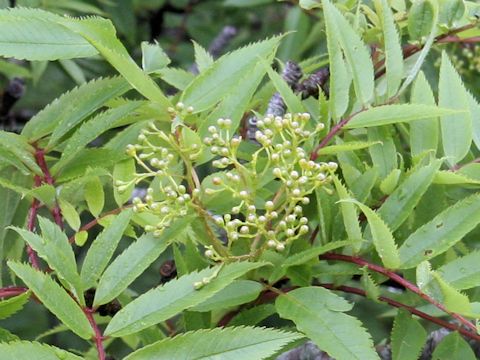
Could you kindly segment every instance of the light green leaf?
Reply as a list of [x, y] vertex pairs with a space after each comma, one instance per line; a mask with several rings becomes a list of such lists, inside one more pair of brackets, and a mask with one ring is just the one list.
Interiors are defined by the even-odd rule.
[[206, 312], [233, 307], [255, 300], [263, 289], [263, 285], [257, 282], [249, 280], [235, 280], [229, 285], [205, 301], [191, 308], [191, 311]]
[[[438, 118], [433, 117], [428, 119], [410, 122], [410, 145], [413, 157], [418, 155], [430, 149], [435, 154], [438, 146], [439, 132], [439, 123]], [[420, 72], [412, 87], [411, 100], [412, 103], [434, 106], [435, 104], [435, 99], [431, 88], [423, 72]]]
[[[195, 112], [200, 112], [210, 108], [224, 98], [225, 94], [229, 94], [246, 75], [249, 74], [258, 62], [258, 57], [268, 58], [276, 49], [282, 36], [277, 36], [270, 39], [246, 46], [223, 56], [216, 61], [205, 71], [198, 76], [189, 85], [182, 94], [181, 101], [187, 106], [193, 106]], [[240, 94], [236, 92], [236, 97]]]
[[335, 25], [337, 32], [335, 36], [341, 47], [347, 62], [351, 70], [355, 92], [361, 103], [365, 105], [369, 104], [373, 97], [374, 85], [374, 71], [370, 53], [366, 46], [356, 31], [352, 27], [346, 18], [340, 13], [338, 9], [327, 0], [323, 0], [322, 4], [324, 9], [325, 19], [330, 19], [337, 24]]
[[387, 83], [387, 97], [389, 98], [395, 95], [400, 85], [403, 75], [403, 54], [399, 37], [395, 24], [393, 14], [387, 0], [381, 0], [380, 4], [381, 4], [379, 13], [381, 14], [381, 20], [383, 33], [385, 52], [386, 79]]
[[[149, 291], [141, 295], [130, 303], [114, 316], [105, 331], [105, 335], [117, 337], [134, 333], [165, 320], [170, 318], [183, 310], [190, 308], [206, 300], [227, 286], [234, 280], [251, 270], [265, 265], [265, 263], [259, 263], [239, 262], [226, 265], [221, 268], [217, 267], [205, 269], [199, 272], [193, 272], [178, 279], [172, 280], [163, 285]], [[200, 282], [204, 279], [214, 276], [218, 271], [218, 274], [207, 284], [200, 289], [195, 289], [194, 283]]]
[[466, 111], [465, 109], [461, 110], [446, 109], [422, 104], [395, 104], [393, 105], [385, 105], [371, 108], [355, 115], [349, 123], [344, 127], [351, 129], [357, 128], [378, 126], [411, 121], [428, 119], [434, 117], [450, 115], [462, 113]]
[[81, 85], [87, 82], [85, 75], [82, 69], [75, 61], [67, 59], [63, 60], [59, 60], [59, 62], [63, 69], [77, 84], [77, 85]]
[[318, 246], [313, 247], [295, 254], [289, 255], [282, 265], [284, 268], [292, 266], [301, 265], [306, 263], [316, 258], [322, 254], [326, 253], [344, 246], [351, 245], [352, 241], [334, 241], [324, 245]]
[[456, 203], [439, 214], [432, 220], [419, 228], [407, 238], [399, 249], [401, 262], [401, 268], [410, 268], [415, 266], [424, 261], [444, 252], [460, 240], [472, 230], [473, 230], [480, 221], [480, 194], [475, 194]]
[[386, 200], [379, 209], [378, 213], [386, 223], [392, 231], [397, 230], [401, 224], [405, 221], [415, 208], [423, 195], [431, 185], [436, 173], [440, 167], [442, 162], [437, 160], [426, 166], [415, 169], [396, 189]]
[[143, 102], [139, 101], [132, 101], [125, 104], [101, 113], [82, 125], [67, 141], [60, 160], [52, 167], [52, 171], [57, 171], [74, 158], [74, 156], [92, 141], [104, 132], [115, 126], [116, 123], [129, 114], [141, 106]]
[[336, 190], [341, 201], [340, 206], [346, 231], [349, 239], [353, 242], [353, 247], [356, 253], [360, 250], [362, 243], [363, 238], [361, 229], [358, 220], [358, 214], [354, 205], [350, 202], [342, 200], [352, 199], [347, 189], [336, 176], [333, 176], [333, 180], [335, 185]]
[[194, 74], [185, 70], [179, 68], [167, 67], [159, 71], [160, 76], [161, 74], [161, 79], [170, 85], [182, 91], [186, 89], [190, 83], [194, 80], [195, 76]]
[[397, 150], [391, 133], [391, 129], [387, 127], [371, 127], [367, 129], [368, 140], [373, 142], [374, 141], [381, 142], [381, 144], [374, 145], [368, 149], [372, 160], [373, 165], [377, 168], [379, 172], [380, 179], [384, 179], [397, 168]]
[[73, 32], [80, 35], [98, 50], [98, 51], [136, 90], [146, 98], [152, 101], [161, 104], [165, 109], [171, 105], [167, 98], [156, 84], [146, 73], [142, 71], [130, 56], [125, 48], [116, 36], [116, 32], [114, 27], [110, 20], [94, 17], [79, 19], [62, 18], [61, 24]]
[[392, 360], [417, 360], [425, 344], [427, 337], [427, 333], [420, 323], [415, 319], [405, 310], [399, 310], [394, 322], [391, 337]]
[[37, 9], [17, 8], [0, 10], [0, 55], [4, 57], [13, 57], [18, 59], [35, 60], [53, 60], [85, 57], [89, 57], [97, 54], [97, 50], [84, 39], [80, 36], [60, 25], [57, 21], [63, 19], [60, 16]]
[[443, 339], [437, 346], [434, 351], [432, 355], [432, 359], [439, 360], [473, 360], [477, 359], [473, 351], [470, 346], [457, 332], [453, 332], [445, 337]]
[[291, 113], [302, 113], [306, 111], [301, 101], [282, 77], [282, 76], [273, 70], [268, 62], [260, 58], [260, 61], [264, 67], [268, 75], [274, 86], [281, 96], [286, 105], [288, 109]]
[[107, 266], [111, 258], [129, 223], [132, 213], [131, 208], [123, 211], [111, 222], [109, 226], [102, 231], [93, 242], [87, 253], [81, 269], [81, 278], [85, 289], [93, 286], [104, 270]]
[[81, 223], [80, 217], [77, 211], [73, 205], [69, 202], [59, 197], [58, 202], [59, 206], [61, 210], [62, 215], [65, 219], [69, 226], [76, 231], [78, 231], [80, 227]]
[[372, 210], [367, 206], [355, 200], [341, 200], [343, 201], [355, 203], [360, 208], [367, 218], [371, 233], [372, 233], [373, 243], [379, 256], [386, 267], [392, 269], [398, 268], [400, 264], [400, 259], [396, 243], [391, 230], [378, 213]]
[[48, 148], [53, 147], [63, 136], [77, 125], [88, 116], [105, 104], [109, 100], [126, 92], [129, 88], [128, 84], [122, 77], [114, 77], [94, 80], [75, 88], [59, 97], [29, 120], [23, 129], [21, 133], [31, 141], [35, 141], [53, 132], [52, 136], [49, 141]]
[[374, 281], [367, 268], [363, 266], [362, 271], [361, 283], [365, 291], [367, 298], [372, 300], [379, 303], [380, 289], [378, 285], [375, 281]]
[[416, 41], [421, 41], [427, 36], [431, 33], [433, 27], [435, 22], [436, 13], [435, 6], [431, 0], [415, 0], [412, 5], [408, 17], [408, 31], [411, 40]]
[[442, 301], [444, 305], [449, 311], [458, 313], [466, 315], [472, 312], [472, 308], [471, 304], [467, 295], [463, 294], [454, 288], [449, 284], [436, 272], [432, 272], [432, 276], [434, 280], [440, 289], [442, 293], [443, 297]]
[[360, 321], [354, 317], [341, 313], [349, 310], [353, 307], [343, 298], [326, 289], [319, 287], [306, 287], [291, 291], [277, 298], [276, 307], [278, 312], [281, 317], [292, 320], [300, 331], [304, 333], [321, 349], [326, 352], [332, 357], [339, 359], [360, 360], [375, 360], [379, 358], [374, 348], [371, 337], [363, 327]]
[[379, 187], [381, 191], [386, 195], [391, 195], [393, 191], [394, 191], [398, 184], [399, 178], [402, 173], [403, 172], [399, 169], [394, 168], [381, 182]]
[[438, 184], [450, 185], [461, 184], [480, 184], [480, 180], [473, 179], [468, 176], [463, 174], [459, 172], [456, 172], [444, 170], [445, 171], [438, 171], [435, 176], [433, 183]]
[[445, 52], [443, 52], [440, 70], [439, 89], [439, 106], [453, 109], [464, 110], [455, 114], [446, 114], [441, 117], [441, 125], [443, 149], [448, 163], [452, 166], [456, 164], [464, 158], [469, 151], [472, 140], [472, 122], [469, 104], [468, 93], [463, 84], [462, 80], [456, 71]]
[[45, 344], [37, 343], [39, 342], [15, 341], [5, 343], [0, 343], [0, 353], [5, 359], [26, 360], [31, 360], [33, 355], [35, 359], [48, 360], [81, 360], [82, 358], [78, 356], [59, 348]]
[[107, 303], [115, 298], [124, 290], [156, 260], [176, 238], [188, 230], [188, 225], [191, 221], [191, 217], [183, 217], [172, 223], [168, 228], [164, 230], [160, 237], [156, 237], [151, 234], [145, 234], [133, 243], [109, 265], [101, 277], [95, 294], [94, 305], [95, 306]]
[[227, 328], [204, 329], [193, 332], [189, 332], [172, 338], [168, 338], [147, 346], [127, 356], [124, 360], [165, 360], [180, 359], [184, 360], [209, 359], [236, 360], [240, 359], [259, 360], [267, 358], [289, 343], [302, 337], [296, 333], [264, 328], [244, 327], [229, 327]]
[[470, 92], [467, 92], [467, 97], [469, 105], [472, 122], [472, 134], [473, 140], [478, 150], [479, 148], [480, 150], [480, 105]]
[[202, 72], [209, 68], [214, 62], [214, 60], [210, 53], [204, 48], [196, 42], [192, 41], [193, 42], [195, 58], [195, 63], [198, 69], [198, 72]]
[[11, 132], [0, 131], [0, 147], [9, 152], [12, 153], [28, 167], [32, 171], [37, 174], [42, 174], [42, 172], [35, 160], [34, 155], [35, 149], [30, 145], [25, 137]]
[[458, 290], [469, 289], [475, 287], [480, 286], [480, 269], [478, 265], [480, 262], [480, 251], [474, 251], [467, 255], [456, 259], [440, 267], [437, 271], [445, 281]]
[[84, 192], [85, 199], [89, 210], [94, 217], [98, 217], [102, 211], [104, 206], [105, 196], [102, 183], [98, 176], [94, 176], [89, 179], [85, 185]]
[[83, 290], [77, 269], [75, 257], [71, 246], [65, 233], [54, 223], [47, 219], [42, 217], [38, 217], [40, 227], [42, 231], [42, 237], [36, 234], [20, 228], [12, 227], [37, 253], [41, 258], [45, 260], [56, 273], [58, 277], [68, 282], [71, 286], [69, 290], [73, 292], [77, 298], [83, 302]]
[[161, 47], [156, 41], [152, 44], [145, 41], [141, 42], [142, 58], [142, 67], [145, 72], [150, 73], [155, 73], [166, 67], [171, 62], [169, 58]]
[[31, 295], [32, 294], [28, 291], [21, 294], [2, 301], [0, 301], [0, 321], [7, 318], [21, 310], [28, 301]]
[[318, 151], [318, 155], [331, 155], [336, 154], [340, 152], [353, 151], [368, 148], [372, 146], [378, 144], [382, 143], [379, 141], [371, 141], [367, 142], [361, 141], [354, 141], [352, 142], [347, 142], [339, 144], [327, 146], [322, 148]]
[[329, 62], [330, 78], [329, 82], [331, 111], [333, 118], [338, 119], [344, 114], [348, 107], [349, 103], [349, 93], [352, 77], [343, 57], [339, 42], [337, 24], [334, 18], [330, 16], [325, 16], [325, 21]]
[[88, 339], [94, 336], [94, 332], [82, 310], [69, 294], [47, 275], [34, 269], [28, 265], [15, 262], [9, 260], [8, 265], [17, 276], [23, 280], [23, 281], [42, 303], [46, 307], [76, 334], [84, 339]]
[[119, 191], [118, 186], [114, 186], [117, 181], [125, 182], [129, 182], [134, 179], [136, 168], [135, 162], [133, 158], [129, 158], [115, 164], [113, 171], [113, 181], [114, 197], [116, 202], [118, 206], [121, 206], [129, 200], [131, 196], [133, 190], [135, 186], [134, 182], [127, 186], [124, 191]]

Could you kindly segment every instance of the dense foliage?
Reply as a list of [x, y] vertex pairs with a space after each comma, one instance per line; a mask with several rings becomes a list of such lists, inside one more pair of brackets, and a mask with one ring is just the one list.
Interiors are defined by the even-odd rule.
[[480, 95], [479, 80], [480, 4], [461, 0], [392, 0], [354, 1], [306, 0], [282, 2], [272, 0], [176, 1], [155, 0], [89, 1], [71, 0], [57, 1], [0, 1], [0, 71], [4, 88], [0, 111], [0, 197], [0, 359], [297, 359], [476, 359], [480, 353], [478, 323], [480, 316], [480, 253], [476, 240], [480, 233]]

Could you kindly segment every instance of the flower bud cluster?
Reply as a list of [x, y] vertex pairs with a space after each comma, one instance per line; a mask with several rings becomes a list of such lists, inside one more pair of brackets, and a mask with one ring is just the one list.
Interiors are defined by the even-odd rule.
[[[254, 136], [260, 145], [260, 149], [252, 155], [252, 161], [242, 164], [237, 158], [237, 151], [241, 142], [241, 137], [230, 139], [229, 132], [231, 121], [227, 119], [219, 119], [217, 125], [209, 128], [210, 135], [204, 139], [205, 145], [209, 146], [211, 152], [219, 157], [211, 164], [220, 169], [227, 169], [224, 177], [217, 176], [212, 179], [213, 188], [206, 188], [207, 194], [227, 190], [241, 203], [231, 208], [231, 213], [215, 216], [215, 223], [226, 231], [229, 246], [238, 239], [251, 239], [255, 242], [262, 242], [266, 247], [281, 251], [285, 249], [286, 245], [309, 232], [308, 221], [303, 215], [303, 206], [310, 202], [309, 195], [318, 187], [327, 184], [332, 180], [330, 174], [338, 168], [336, 163], [318, 163], [309, 160], [304, 144], [309, 141], [323, 129], [324, 125], [320, 123], [316, 127], [310, 124], [310, 115], [306, 113], [300, 114], [287, 114], [283, 117], [270, 115], [257, 122], [258, 130]], [[254, 205], [258, 203], [256, 196], [257, 186], [265, 176], [272, 176], [280, 182], [283, 196], [268, 201], [259, 209]], [[263, 170], [258, 168], [257, 163], [261, 157]]]
[[[178, 145], [174, 137], [160, 130], [152, 122], [147, 129], [142, 130], [135, 145], [129, 144], [126, 148], [126, 153], [136, 160], [137, 165], [142, 171], [136, 174], [132, 180], [127, 182], [119, 181], [115, 183], [119, 192], [125, 191], [129, 186], [145, 181], [150, 182], [145, 198], [136, 197], [132, 198], [133, 211], [139, 213], [145, 212], [155, 215], [158, 220], [155, 224], [145, 225], [145, 231], [152, 232], [156, 236], [160, 236], [165, 228], [176, 218], [187, 215], [191, 206], [193, 196], [198, 196], [198, 190], [191, 194], [187, 193], [186, 187], [182, 185], [183, 175], [178, 173], [179, 154], [177, 154]], [[169, 108], [168, 112], [185, 111], [191, 113], [194, 109], [185, 108], [180, 102], [175, 108]]]

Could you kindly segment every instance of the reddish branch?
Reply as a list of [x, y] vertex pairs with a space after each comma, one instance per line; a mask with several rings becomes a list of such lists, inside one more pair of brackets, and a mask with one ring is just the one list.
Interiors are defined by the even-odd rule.
[[7, 298], [16, 296], [28, 291], [28, 289], [24, 287], [10, 286], [12, 287], [0, 288], [0, 298], [4, 299]]
[[[383, 296], [379, 296], [378, 300], [379, 300], [397, 308], [402, 308], [417, 316], [434, 323], [442, 327], [449, 329], [453, 331], [457, 331], [463, 335], [480, 342], [480, 335], [467, 330], [462, 327], [456, 325], [432, 316], [424, 312], [420, 311], [413, 307], [399, 302], [390, 298]], [[341, 291], [343, 292], [350, 293], [366, 297], [367, 295], [365, 291], [361, 289], [356, 288], [347, 286], [336, 286], [333, 284], [320, 284], [318, 285], [328, 289]]]
[[[35, 158], [37, 163], [42, 171], [43, 175], [43, 182], [49, 185], [55, 186], [54, 180], [50, 173], [47, 165], [45, 159], [45, 154], [44, 149], [36, 148], [35, 154]], [[63, 230], [63, 222], [60, 208], [57, 202], [55, 205], [51, 211], [51, 212], [56, 224]]]
[[103, 346], [103, 339], [104, 339], [100, 330], [93, 316], [94, 310], [90, 308], [84, 308], [83, 310], [88, 320], [94, 331], [94, 341], [97, 348], [99, 359], [100, 360], [104, 360], [106, 359], [106, 355], [105, 350]]
[[[41, 206], [41, 205], [38, 199], [34, 198], [30, 207], [27, 218], [27, 230], [32, 232], [35, 230], [35, 226], [36, 218], [38, 210]], [[39, 269], [39, 262], [38, 257], [35, 251], [27, 244], [26, 248], [30, 264], [36, 269]], [[41, 179], [37, 174], [34, 179], [34, 186], [37, 187], [41, 185]]]
[[461, 323], [475, 332], [477, 331], [476, 326], [467, 319], [456, 313], [450, 311], [442, 304], [429, 296], [416, 286], [394, 272], [375, 264], [370, 263], [362, 258], [346, 255], [330, 253], [320, 255], [320, 259], [327, 260], [337, 260], [356, 264], [362, 267], [366, 266], [369, 270], [374, 271], [388, 277], [389, 278], [409, 290], [416, 294], [420, 297], [456, 319]]

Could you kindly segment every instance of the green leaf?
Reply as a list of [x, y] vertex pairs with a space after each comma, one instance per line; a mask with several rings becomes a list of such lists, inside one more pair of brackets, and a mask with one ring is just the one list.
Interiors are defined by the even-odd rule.
[[477, 266], [480, 262], [480, 252], [474, 251], [467, 255], [453, 260], [437, 269], [437, 271], [445, 281], [458, 290], [469, 289], [475, 287], [480, 286], [480, 268]]
[[472, 134], [473, 140], [478, 150], [479, 148], [480, 150], [480, 105], [471, 93], [467, 92], [467, 96], [470, 108], [471, 117], [472, 121], [472, 128], [473, 132]]
[[198, 69], [198, 72], [202, 73], [204, 71], [210, 67], [214, 62], [214, 60], [210, 53], [204, 48], [196, 42], [192, 41], [193, 42], [195, 58], [195, 63]]
[[367, 148], [377, 144], [381, 144], [381, 141], [371, 141], [367, 142], [359, 141], [354, 141], [352, 142], [347, 142], [339, 144], [327, 146], [322, 148], [318, 151], [318, 155], [333, 155], [342, 152], [359, 150]]
[[417, 360], [425, 344], [427, 337], [427, 333], [420, 323], [415, 319], [405, 310], [399, 310], [394, 322], [391, 337], [392, 360]]
[[348, 107], [349, 103], [349, 95], [350, 85], [352, 81], [352, 77], [348, 69], [342, 54], [339, 42], [337, 24], [334, 18], [330, 16], [325, 16], [325, 22], [329, 63], [330, 78], [329, 82], [330, 102], [330, 109], [333, 118], [338, 119], [344, 114]]
[[468, 93], [463, 84], [462, 80], [456, 71], [445, 52], [443, 52], [440, 70], [439, 89], [439, 106], [453, 109], [464, 110], [455, 114], [446, 114], [441, 117], [441, 125], [443, 149], [448, 163], [453, 166], [463, 159], [469, 151], [472, 140], [472, 121], [470, 111], [464, 111], [470, 109], [469, 105]]
[[393, 231], [397, 230], [400, 226], [412, 213], [423, 195], [427, 191], [434, 179], [436, 173], [440, 167], [442, 162], [437, 160], [426, 166], [415, 169], [396, 189], [386, 200], [379, 209], [378, 213], [390, 228]]
[[123, 211], [111, 222], [109, 226], [102, 231], [93, 242], [87, 253], [81, 269], [81, 278], [85, 289], [93, 286], [104, 270], [107, 266], [130, 221], [132, 214], [131, 208]]
[[333, 36], [336, 36], [351, 71], [355, 92], [361, 103], [365, 105], [370, 103], [373, 97], [374, 87], [374, 71], [370, 53], [366, 46], [355, 29], [353, 29], [347, 19], [340, 13], [338, 9], [327, 0], [323, 0], [322, 4], [324, 9], [325, 19], [330, 19], [334, 22], [337, 33]]
[[237, 83], [243, 79], [254, 68], [258, 61], [258, 57], [267, 58], [275, 51], [282, 36], [277, 36], [270, 39], [246, 46], [223, 56], [216, 61], [205, 71], [198, 76], [189, 85], [182, 94], [181, 101], [187, 106], [193, 106], [195, 112], [199, 112], [208, 109], [225, 97], [225, 94], [229, 94], [232, 88], [236, 87]]
[[349, 129], [379, 126], [397, 123], [428, 119], [434, 117], [457, 114], [465, 112], [466, 107], [462, 110], [456, 110], [440, 108], [439, 107], [420, 104], [396, 104], [392, 105], [386, 105], [374, 107], [359, 113], [352, 118], [352, 120], [344, 127]]
[[171, 62], [169, 58], [161, 47], [156, 41], [152, 44], [144, 41], [141, 43], [142, 57], [142, 67], [145, 72], [150, 73], [155, 73], [164, 68]]
[[[410, 144], [412, 155], [413, 157], [429, 150], [435, 154], [438, 146], [439, 132], [439, 123], [438, 118], [434, 117], [427, 119], [410, 122]], [[420, 72], [412, 87], [411, 100], [412, 103], [434, 106], [435, 104], [435, 99], [431, 88], [423, 72]]]
[[441, 171], [438, 171], [435, 176], [433, 183], [438, 184], [448, 185], [465, 184], [480, 184], [480, 180], [473, 179], [468, 176], [463, 174], [459, 172], [456, 172], [445, 170]]
[[263, 285], [257, 282], [249, 280], [236, 280], [216, 294], [205, 301], [191, 308], [191, 311], [206, 312], [233, 307], [255, 300], [263, 289]]
[[431, 32], [435, 22], [436, 12], [434, 4], [431, 0], [418, 0], [413, 2], [408, 17], [408, 32], [411, 40], [416, 41], [422, 41]]
[[98, 217], [104, 208], [105, 196], [102, 183], [98, 176], [93, 176], [95, 177], [90, 178], [85, 185], [84, 192], [85, 199], [89, 210], [94, 217]]
[[5, 10], [0, 10], [0, 55], [4, 57], [13, 57], [18, 59], [35, 60], [53, 60], [85, 57], [89, 57], [97, 54], [97, 50], [84, 39], [80, 36], [60, 25], [57, 21], [63, 19], [60, 16], [37, 9], [16, 8]]
[[403, 54], [399, 37], [395, 24], [393, 14], [387, 0], [381, 0], [380, 4], [381, 4], [379, 13], [381, 14], [381, 20], [383, 33], [385, 52], [386, 79], [387, 83], [387, 97], [389, 98], [395, 95], [401, 83], [403, 76]]
[[62, 153], [60, 160], [52, 167], [52, 171], [56, 172], [69, 162], [88, 144], [106, 131], [115, 126], [116, 123], [126, 116], [140, 107], [143, 102], [139, 101], [132, 101], [125, 104], [101, 113], [85, 123], [66, 141], [66, 145]]
[[440, 300], [443, 304], [449, 311], [458, 313], [466, 315], [472, 312], [472, 307], [468, 297], [464, 294], [455, 289], [449, 284], [436, 272], [432, 272], [432, 276], [434, 280], [442, 292], [443, 298]]
[[326, 289], [319, 287], [306, 287], [291, 291], [278, 297], [275, 304], [280, 317], [292, 320], [300, 331], [304, 333], [321, 349], [326, 352], [332, 357], [339, 359], [360, 360], [372, 360], [379, 359], [370, 336], [362, 326], [361, 322], [354, 317], [341, 313], [351, 310], [352, 306], [343, 298]]
[[118, 206], [121, 206], [129, 200], [131, 196], [133, 190], [135, 186], [134, 181], [129, 184], [124, 191], [119, 191], [118, 186], [114, 186], [117, 181], [125, 182], [129, 182], [134, 179], [136, 168], [135, 162], [133, 158], [129, 158], [115, 164], [113, 171], [113, 179], [114, 187], [113, 185], [114, 193], [114, 197], [116, 202]]
[[35, 250], [40, 257], [45, 260], [56, 273], [58, 277], [68, 282], [71, 286], [69, 290], [73, 292], [77, 298], [83, 302], [83, 290], [77, 269], [75, 257], [71, 246], [66, 235], [56, 224], [45, 218], [39, 216], [38, 219], [40, 227], [42, 231], [42, 237], [36, 234], [20, 228], [12, 227], [25, 241], [29, 245]]
[[[251, 270], [265, 265], [265, 263], [258, 263], [241, 262], [237, 263], [233, 263], [220, 267], [208, 268], [198, 272], [193, 272], [178, 279], [172, 280], [163, 285], [149, 291], [141, 295], [130, 303], [114, 316], [105, 331], [105, 335], [118, 337], [134, 333], [165, 320], [170, 318], [183, 310], [190, 308], [206, 300], [227, 286], [234, 280]], [[212, 276], [215, 276], [211, 281], [200, 289], [195, 288], [194, 284]]]
[[373, 279], [368, 270], [365, 266], [362, 269], [362, 273], [361, 282], [362, 286], [365, 290], [367, 298], [372, 300], [376, 302], [379, 302], [380, 293], [380, 289], [378, 285]]
[[78, 231], [80, 227], [81, 223], [80, 217], [78, 213], [73, 205], [67, 201], [59, 197], [58, 201], [59, 207], [60, 207], [62, 216], [63, 216], [70, 227], [76, 231]]
[[311, 260], [315, 259], [319, 256], [325, 253], [351, 244], [351, 241], [334, 241], [321, 246], [316, 246], [300, 252], [292, 255], [289, 255], [287, 259], [283, 262], [282, 267], [287, 267], [305, 264]]
[[442, 341], [437, 345], [432, 355], [432, 359], [439, 360], [473, 360], [477, 359], [473, 351], [470, 346], [457, 332], [454, 332], [444, 337]]
[[142, 71], [130, 56], [125, 48], [116, 36], [116, 32], [114, 27], [110, 20], [94, 17], [79, 19], [64, 18], [59, 22], [71, 31], [80, 35], [96, 48], [97, 50], [136, 90], [146, 98], [152, 101], [161, 104], [165, 109], [171, 105], [167, 98], [156, 84], [146, 73]]
[[59, 62], [65, 72], [79, 85], [81, 85], [87, 82], [86, 79], [85, 75], [82, 69], [75, 61], [66, 59], [64, 60], [59, 60]]
[[336, 176], [333, 176], [333, 180], [335, 185], [336, 190], [341, 201], [340, 206], [346, 231], [349, 239], [353, 242], [353, 245], [355, 252], [359, 251], [361, 247], [363, 239], [362, 233], [358, 219], [358, 214], [354, 205], [350, 202], [344, 200], [352, 199], [347, 189]]
[[12, 315], [23, 309], [24, 306], [28, 301], [31, 295], [29, 291], [27, 291], [21, 294], [2, 301], [0, 301], [0, 320], [6, 319]]
[[274, 86], [281, 96], [286, 105], [288, 109], [291, 113], [301, 113], [305, 111], [305, 109], [301, 101], [282, 77], [282, 76], [273, 70], [268, 62], [263, 59], [259, 59], [266, 71], [268, 75]]
[[171, 243], [188, 229], [188, 225], [191, 220], [191, 217], [183, 217], [174, 222], [158, 237], [153, 236], [153, 234], [145, 234], [133, 243], [109, 265], [101, 277], [95, 294], [94, 305], [95, 306], [107, 303], [115, 298], [124, 290], [156, 260], [166, 249]]
[[253, 326], [261, 322], [270, 316], [274, 315], [276, 312], [275, 306], [272, 304], [262, 304], [264, 305], [259, 305], [242, 311], [235, 316], [228, 324], [228, 326]]
[[252, 360], [259, 360], [267, 358], [275, 353], [287, 344], [302, 337], [296, 333], [264, 328], [244, 327], [229, 327], [227, 328], [204, 329], [179, 335], [172, 338], [168, 338], [142, 348], [127, 356], [124, 360], [149, 360], [153, 359], [160, 360], [183, 359], [181, 360], [209, 359], [236, 360], [241, 358]]
[[42, 174], [42, 172], [35, 160], [34, 155], [35, 149], [29, 144], [27, 140], [24, 136], [9, 132], [4, 131], [0, 131], [0, 147], [13, 154], [19, 159], [32, 171], [37, 174]]
[[23, 280], [23, 281], [42, 303], [46, 307], [59, 319], [75, 333], [83, 339], [90, 339], [94, 334], [93, 330], [88, 321], [84, 313], [78, 305], [69, 294], [47, 275], [34, 269], [28, 265], [12, 261], [8, 261], [8, 265], [17, 276]]
[[31, 141], [35, 141], [53, 132], [52, 136], [49, 141], [48, 147], [53, 147], [63, 136], [77, 125], [88, 116], [105, 104], [109, 100], [124, 93], [129, 89], [129, 85], [123, 78], [117, 77], [94, 80], [75, 88], [64, 94], [55, 100], [29, 120], [23, 129], [21, 133]]
[[372, 210], [367, 206], [355, 200], [341, 200], [351, 202], [355, 204], [360, 208], [367, 218], [371, 233], [372, 233], [373, 243], [379, 256], [386, 267], [392, 269], [398, 268], [400, 264], [400, 259], [396, 243], [391, 230], [378, 213]]
[[480, 194], [475, 194], [456, 203], [439, 214], [432, 220], [419, 228], [407, 238], [399, 249], [401, 262], [401, 268], [410, 268], [415, 266], [424, 261], [444, 252], [460, 240], [472, 230], [473, 230], [480, 221]]
[[33, 355], [35, 359], [48, 360], [81, 360], [82, 358], [59, 348], [37, 342], [17, 341], [13, 341], [8, 343], [0, 343], [0, 353], [5, 359], [26, 360], [31, 360]]
[[379, 173], [380, 179], [384, 179], [397, 168], [397, 152], [389, 127], [372, 127], [367, 129], [368, 140], [382, 142], [369, 148], [369, 152], [374, 166], [378, 169]]
[[19, 341], [20, 339], [18, 336], [5, 329], [1, 328], [0, 329], [0, 344], [3, 343], [8, 343], [16, 341]]
[[381, 191], [386, 195], [391, 195], [393, 191], [394, 191], [398, 184], [399, 179], [402, 172], [400, 169], [398, 169], [394, 168], [381, 182], [379, 186]]

